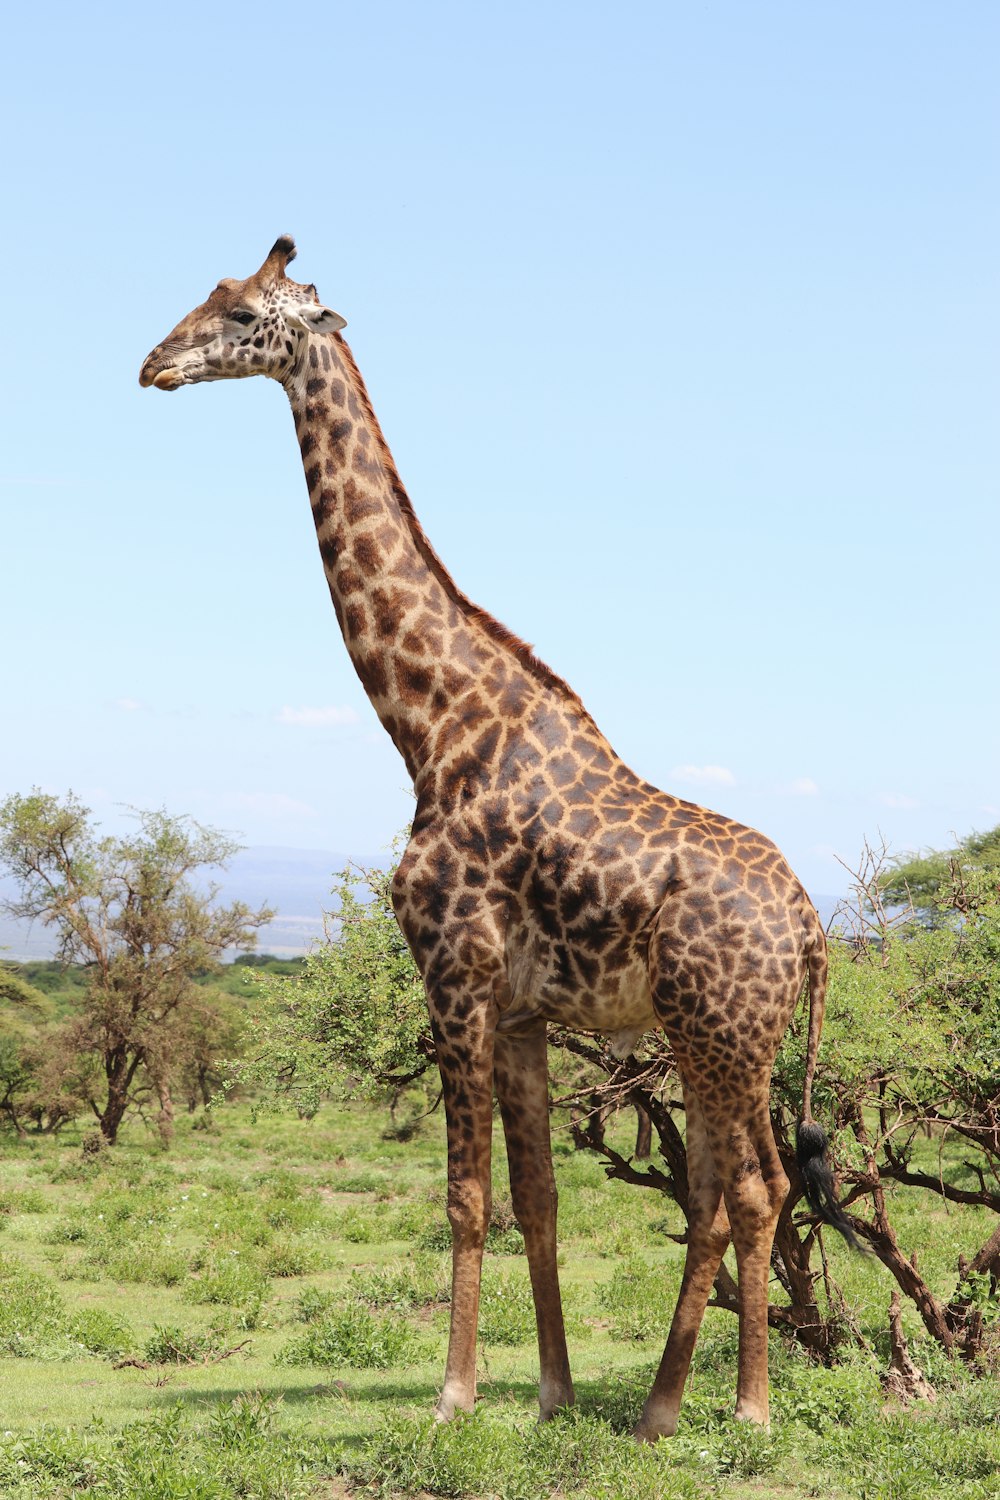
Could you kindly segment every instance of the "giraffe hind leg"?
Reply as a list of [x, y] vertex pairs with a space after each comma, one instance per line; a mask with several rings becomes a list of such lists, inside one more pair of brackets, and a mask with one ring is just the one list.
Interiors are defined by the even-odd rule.
[[[739, 1351], [736, 1417], [765, 1425], [769, 1420], [767, 1354], [770, 1260], [777, 1219], [789, 1189], [770, 1125], [769, 1096], [773, 1060], [798, 995], [802, 973], [794, 951], [777, 961], [772, 938], [758, 925], [716, 927], [700, 906], [698, 928], [693, 939], [683, 928], [688, 913], [662, 910], [650, 946], [650, 977], [654, 1006], [673, 1048], [687, 1094], [695, 1094], [715, 1178], [720, 1189], [736, 1255], [739, 1291]], [[679, 1400], [679, 1393], [670, 1385], [670, 1404]]]
[[736, 1418], [767, 1426], [769, 1419], [767, 1350], [768, 1336], [768, 1294], [771, 1256], [777, 1221], [790, 1188], [773, 1138], [766, 1092], [755, 1108], [746, 1113], [741, 1123], [717, 1118], [708, 1122], [714, 1157], [722, 1182], [737, 1263], [739, 1299], [739, 1349]]
[[634, 1434], [639, 1441], [650, 1442], [675, 1433], [686, 1376], [717, 1270], [730, 1240], [730, 1227], [723, 1199], [722, 1185], [715, 1168], [704, 1118], [694, 1091], [685, 1084], [684, 1091], [686, 1123], [689, 1198], [688, 1207], [688, 1240], [683, 1277], [664, 1353], [653, 1386]]

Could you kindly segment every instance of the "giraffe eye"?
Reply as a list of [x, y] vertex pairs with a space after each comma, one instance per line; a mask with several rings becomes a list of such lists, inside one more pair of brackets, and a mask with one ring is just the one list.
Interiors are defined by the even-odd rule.
[[255, 321], [255, 316], [251, 311], [244, 309], [237, 309], [230, 314], [232, 320], [242, 325], [247, 326]]

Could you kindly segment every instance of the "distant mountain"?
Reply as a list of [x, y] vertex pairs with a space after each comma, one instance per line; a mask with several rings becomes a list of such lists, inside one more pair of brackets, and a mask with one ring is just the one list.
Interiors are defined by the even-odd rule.
[[[219, 884], [221, 903], [240, 900], [255, 908], [266, 905], [276, 908], [278, 915], [258, 933], [258, 950], [289, 958], [304, 953], [323, 936], [322, 914], [334, 904], [330, 892], [335, 877], [350, 863], [370, 867], [385, 867], [389, 862], [389, 854], [353, 856], [335, 851], [268, 846], [247, 847], [234, 857], [225, 870], [204, 872], [200, 885]], [[0, 955], [13, 960], [45, 959], [54, 956], [53, 931], [37, 923], [30, 927], [0, 915]], [[10, 878], [0, 878], [0, 899], [16, 895], [16, 888]]]
[[[334, 905], [331, 890], [334, 879], [350, 864], [368, 868], [386, 867], [390, 856], [354, 856], [340, 852], [272, 846], [255, 846], [244, 849], [234, 857], [224, 872], [215, 872], [222, 901], [242, 900], [254, 908], [267, 905], [277, 909], [277, 916], [258, 933], [257, 950], [284, 957], [301, 955], [323, 937], [322, 915]], [[211, 872], [206, 872], [206, 885], [211, 880]]]

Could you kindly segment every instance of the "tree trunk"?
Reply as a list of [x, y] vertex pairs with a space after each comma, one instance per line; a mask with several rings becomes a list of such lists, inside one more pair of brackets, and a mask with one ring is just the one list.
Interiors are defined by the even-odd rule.
[[98, 1114], [99, 1127], [104, 1138], [110, 1146], [115, 1144], [118, 1132], [127, 1107], [128, 1097], [128, 1078], [127, 1055], [121, 1050], [105, 1056], [105, 1070], [108, 1081], [108, 1095], [103, 1111]]
[[124, 1113], [124, 1103], [116, 1099], [109, 1101], [99, 1119], [99, 1126], [101, 1133], [108, 1145], [116, 1144], [117, 1136]]
[[890, 1351], [890, 1366], [883, 1378], [883, 1387], [887, 1395], [905, 1403], [915, 1399], [923, 1399], [933, 1403], [936, 1399], [936, 1392], [909, 1354], [906, 1338], [902, 1328], [900, 1291], [894, 1288], [889, 1313]]
[[650, 1116], [641, 1103], [636, 1102], [637, 1130], [634, 1156], [636, 1160], [645, 1161], [649, 1159], [651, 1152], [651, 1144], [652, 1124]]
[[157, 1126], [162, 1144], [167, 1148], [171, 1145], [174, 1133], [174, 1108], [169, 1081], [165, 1074], [156, 1078], [156, 1088], [160, 1106], [157, 1122]]

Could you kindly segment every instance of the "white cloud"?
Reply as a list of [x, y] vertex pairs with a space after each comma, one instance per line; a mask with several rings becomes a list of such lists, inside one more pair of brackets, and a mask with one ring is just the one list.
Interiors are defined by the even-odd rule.
[[671, 777], [677, 780], [698, 785], [721, 785], [730, 786], [735, 784], [735, 776], [728, 768], [716, 765], [697, 766], [689, 764], [673, 767]]
[[351, 725], [359, 722], [359, 715], [355, 709], [347, 705], [335, 705], [320, 707], [306, 707], [294, 708], [286, 704], [275, 717], [276, 722], [288, 725], [313, 727], [320, 726], [340, 726]]
[[917, 808], [919, 804], [915, 798], [902, 794], [886, 794], [880, 799], [883, 805], [889, 808], [897, 810], [911, 810]]
[[819, 788], [816, 782], [810, 777], [798, 777], [789, 784], [788, 791], [792, 796], [815, 796], [819, 794]]
[[141, 701], [131, 697], [126, 696], [113, 700], [113, 706], [123, 712], [136, 712], [142, 710], [145, 705]]

